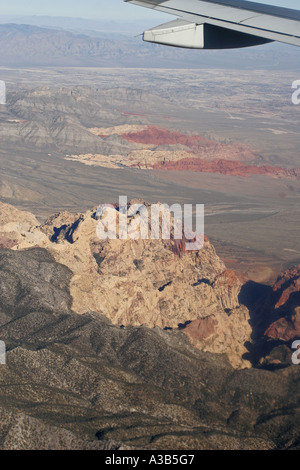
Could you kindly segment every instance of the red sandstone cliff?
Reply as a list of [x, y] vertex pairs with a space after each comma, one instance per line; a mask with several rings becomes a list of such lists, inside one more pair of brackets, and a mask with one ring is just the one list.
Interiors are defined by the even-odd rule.
[[275, 309], [274, 314], [281, 317], [273, 322], [271, 324], [265, 333], [265, 337], [277, 340], [290, 341], [300, 336], [300, 264], [288, 270], [279, 277], [273, 288], [275, 302], [274, 309]]

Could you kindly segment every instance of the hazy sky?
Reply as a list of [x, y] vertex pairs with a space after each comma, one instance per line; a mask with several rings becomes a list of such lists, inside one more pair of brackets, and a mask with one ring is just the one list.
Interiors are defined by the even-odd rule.
[[[162, 13], [152, 11], [136, 6], [124, 3], [123, 0], [53, 0], [49, 1], [33, 0], [11, 0], [7, 1], [1, 0], [0, 15], [33, 15], [42, 16], [46, 15], [55, 16], [63, 16], [99, 19], [133, 20], [157, 17], [163, 17]], [[265, 3], [292, 8], [299, 9], [299, 0], [262, 0], [261, 3]]]

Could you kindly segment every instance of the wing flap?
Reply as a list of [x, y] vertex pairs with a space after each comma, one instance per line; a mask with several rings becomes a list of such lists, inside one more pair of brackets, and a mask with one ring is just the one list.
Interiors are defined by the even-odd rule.
[[205, 23], [256, 36], [271, 40], [290, 44], [300, 46], [300, 11], [260, 4], [241, 0], [135, 0], [124, 0], [131, 3], [169, 13], [192, 23], [200, 24]]
[[144, 41], [171, 46], [194, 49], [224, 49], [240, 47], [247, 47], [265, 43], [270, 41], [270, 40], [259, 37], [222, 28], [207, 23], [199, 24], [187, 22], [181, 19], [169, 22], [146, 31], [143, 36]]

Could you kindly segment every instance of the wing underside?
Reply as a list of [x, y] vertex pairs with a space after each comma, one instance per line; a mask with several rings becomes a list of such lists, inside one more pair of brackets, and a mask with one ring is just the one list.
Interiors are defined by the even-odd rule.
[[[153, 42], [158, 42], [176, 46], [176, 37], [184, 37], [183, 28], [190, 29], [189, 35], [197, 36], [193, 43], [187, 41], [186, 45], [179, 44], [179, 47], [188, 47], [205, 48], [205, 38], [214, 37], [216, 33], [221, 40], [215, 40], [216, 47], [210, 47], [218, 49], [218, 45], [222, 46], [222, 36], [225, 40], [224, 47], [226, 47], [226, 31], [234, 32], [232, 38], [236, 38], [234, 47], [241, 47], [265, 42], [274, 41], [300, 46], [300, 11], [240, 0], [124, 0], [127, 2], [168, 13], [178, 17], [180, 21], [168, 23], [165, 29], [163, 24], [161, 29], [155, 28], [146, 34], [143, 39]], [[167, 36], [170, 32], [173, 37], [168, 40]], [[251, 44], [251, 36], [254, 44]], [[247, 44], [247, 36], [249, 41]]]

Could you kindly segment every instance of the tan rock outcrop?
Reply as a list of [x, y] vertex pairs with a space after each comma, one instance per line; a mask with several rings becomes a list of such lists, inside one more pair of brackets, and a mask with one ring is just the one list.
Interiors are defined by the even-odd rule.
[[[249, 364], [241, 358], [246, 351], [245, 342], [249, 340], [251, 333], [248, 310], [239, 305], [238, 297], [242, 284], [233, 271], [227, 271], [224, 263], [217, 255], [214, 248], [205, 236], [202, 250], [186, 251], [185, 240], [173, 240], [175, 221], [171, 216], [171, 240], [127, 239], [99, 239], [99, 226], [107, 215], [100, 214], [94, 209], [82, 214], [72, 214], [65, 212], [54, 215], [40, 226], [34, 217], [24, 216], [25, 224], [23, 232], [16, 237], [17, 243], [12, 249], [21, 249], [38, 245], [47, 249], [59, 263], [66, 265], [74, 274], [71, 280], [70, 291], [73, 301], [72, 309], [80, 314], [90, 311], [98, 312], [108, 317], [116, 325], [145, 325], [149, 327], [174, 328], [192, 322], [185, 330], [197, 348], [207, 351], [227, 354], [234, 367], [244, 367]], [[138, 213], [126, 218], [127, 229], [131, 237], [136, 238], [135, 225], [140, 229]], [[15, 226], [13, 220], [20, 220], [23, 213], [12, 211], [10, 219], [5, 226]], [[119, 216], [118, 206], [111, 206], [110, 217]]]
[[217, 314], [204, 318], [196, 320], [187, 325], [184, 331], [190, 338], [192, 343], [200, 350], [219, 354], [226, 354], [233, 366], [237, 368], [246, 366], [247, 362], [243, 357], [246, 352], [245, 343], [249, 340], [251, 333], [251, 328], [249, 322], [249, 313], [246, 307], [241, 306], [231, 310], [228, 314], [221, 310]]
[[21, 211], [10, 205], [0, 201], [0, 246], [3, 248], [12, 248], [16, 249], [21, 248], [26, 248], [37, 245], [42, 245], [44, 241], [47, 244], [46, 238], [39, 228], [40, 224], [33, 214], [25, 211]]

